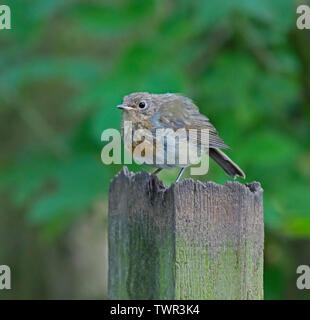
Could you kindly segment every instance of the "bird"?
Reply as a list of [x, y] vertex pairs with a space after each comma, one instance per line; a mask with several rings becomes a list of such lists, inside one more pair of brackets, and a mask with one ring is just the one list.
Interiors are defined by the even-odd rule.
[[[209, 139], [208, 143], [200, 136], [197, 135], [197, 145], [203, 153], [209, 151], [209, 155], [231, 178], [235, 179], [239, 176], [245, 179], [245, 174], [238, 165], [231, 160], [221, 149], [230, 149], [220, 137], [215, 127], [213, 126], [208, 117], [200, 113], [199, 109], [191, 99], [176, 93], [154, 94], [146, 92], [137, 92], [124, 96], [122, 104], [118, 105], [117, 108], [123, 110], [123, 115], [121, 128], [124, 141], [131, 141], [131, 143], [125, 143], [125, 148], [132, 153], [139, 143], [144, 142], [144, 149], [150, 148], [149, 153], [144, 151], [143, 158], [146, 163], [158, 168], [152, 173], [156, 175], [163, 169], [177, 167], [181, 168], [176, 180], [178, 182], [189, 163], [180, 163], [177, 161], [173, 164], [167, 163], [166, 158], [171, 146], [166, 144], [160, 155], [165, 160], [158, 164], [154, 159], [154, 155], [156, 151], [156, 130], [160, 129], [164, 130], [168, 129], [173, 132], [182, 129], [188, 133], [192, 129], [200, 130], [205, 129], [209, 130]], [[146, 130], [150, 133], [136, 142], [131, 139], [135, 132], [137, 132], [141, 129]], [[130, 122], [132, 126], [131, 136], [124, 137], [124, 126], [126, 122]], [[194, 145], [189, 145], [190, 149]], [[145, 157], [146, 153], [150, 156]]]

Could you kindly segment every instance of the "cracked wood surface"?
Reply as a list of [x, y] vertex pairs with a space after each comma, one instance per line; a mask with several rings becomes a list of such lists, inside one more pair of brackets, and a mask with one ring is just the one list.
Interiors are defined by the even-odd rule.
[[167, 187], [155, 176], [151, 176], [145, 171], [135, 174], [125, 168], [111, 181], [109, 197], [109, 299], [263, 299], [263, 252], [264, 238], [262, 189], [259, 183], [242, 184], [228, 181], [225, 185], [219, 185], [213, 182], [203, 182], [186, 179]]

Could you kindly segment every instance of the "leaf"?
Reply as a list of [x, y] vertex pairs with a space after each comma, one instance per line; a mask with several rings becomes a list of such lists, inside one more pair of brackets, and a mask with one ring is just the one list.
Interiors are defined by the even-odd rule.
[[14, 204], [18, 206], [22, 206], [31, 199], [34, 194], [39, 190], [52, 175], [57, 165], [57, 161], [53, 158], [43, 154], [33, 153], [29, 152], [19, 156], [19, 159], [9, 165], [2, 168], [1, 172], [0, 186], [0, 190], [10, 190]]
[[41, 81], [46, 79], [57, 78], [64, 79], [72, 84], [83, 85], [88, 81], [94, 81], [98, 80], [101, 73], [98, 67], [99, 63], [85, 59], [59, 58], [41, 58], [37, 57], [35, 60], [9, 67], [0, 74], [0, 83], [1, 85], [0, 90], [4, 95], [15, 90], [26, 82], [28, 83]]
[[263, 167], [263, 168], [281, 166], [285, 164], [288, 165], [295, 161], [296, 161], [299, 149], [299, 147], [292, 138], [286, 135], [279, 132], [274, 131], [267, 129], [259, 131], [248, 136], [239, 151], [239, 156], [255, 161], [255, 165]]
[[55, 190], [44, 195], [38, 199], [29, 213], [29, 219], [36, 224], [45, 224], [51, 222], [61, 215], [65, 215], [71, 212], [76, 215], [86, 208], [101, 194], [106, 190], [107, 186], [105, 182], [108, 177], [106, 170], [104, 170], [104, 166], [100, 163], [100, 158], [97, 159], [92, 156], [85, 156], [87, 155], [77, 157], [67, 162], [61, 163], [56, 169], [54, 175], [56, 186]]

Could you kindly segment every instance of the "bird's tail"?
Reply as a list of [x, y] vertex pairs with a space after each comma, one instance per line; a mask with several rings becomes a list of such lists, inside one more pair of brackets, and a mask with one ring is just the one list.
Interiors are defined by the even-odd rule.
[[216, 148], [210, 148], [209, 151], [209, 155], [215, 162], [219, 164], [228, 175], [235, 179], [238, 175], [245, 179], [245, 177], [246, 177], [244, 173], [237, 164], [236, 164], [223, 152], [220, 149]]

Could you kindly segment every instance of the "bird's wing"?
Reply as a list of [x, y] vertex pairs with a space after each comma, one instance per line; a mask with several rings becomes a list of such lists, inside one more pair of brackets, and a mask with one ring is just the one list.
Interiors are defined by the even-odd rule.
[[[170, 128], [175, 131], [179, 129], [184, 128], [187, 130], [192, 129], [200, 130], [205, 129], [209, 129], [209, 148], [217, 148], [230, 149], [219, 136], [215, 128], [210, 121], [206, 116], [199, 113], [199, 109], [197, 107], [190, 99], [179, 96], [174, 96], [173, 99], [167, 99], [160, 105], [158, 110], [153, 116], [151, 120], [152, 125], [156, 128]], [[204, 141], [203, 137], [198, 135], [198, 143], [201, 143], [203, 145], [207, 145], [208, 141]]]

